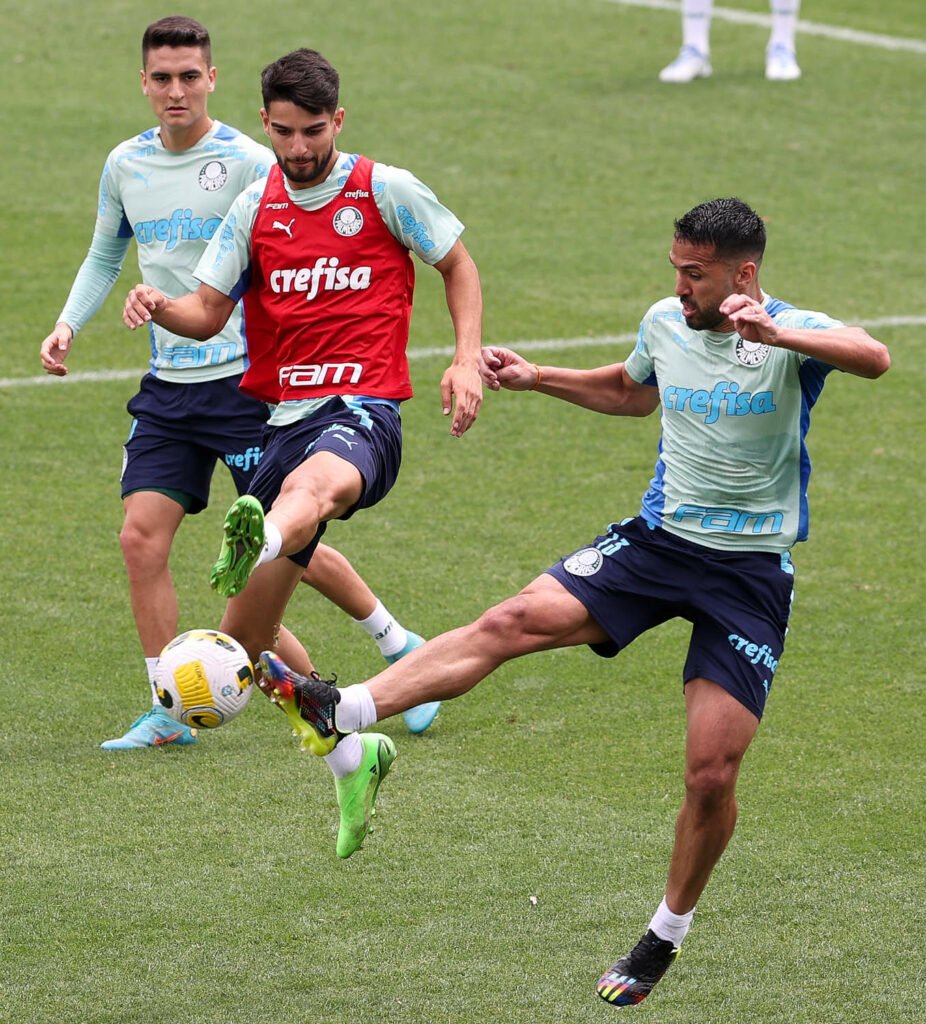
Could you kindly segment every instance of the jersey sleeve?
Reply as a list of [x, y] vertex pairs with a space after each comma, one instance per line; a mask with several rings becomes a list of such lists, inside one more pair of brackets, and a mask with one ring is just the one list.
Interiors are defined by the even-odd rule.
[[120, 273], [133, 233], [123, 207], [118, 184], [116, 150], [108, 156], [101, 175], [98, 190], [97, 219], [88, 252], [75, 278], [64, 306], [56, 322], [66, 322], [75, 334], [81, 330], [103, 304]]
[[432, 190], [407, 170], [377, 163], [373, 170], [373, 183], [374, 199], [390, 232], [407, 248], [413, 252], [426, 264], [433, 265], [444, 258], [462, 234], [464, 226], [452, 212], [442, 205]]
[[115, 152], [109, 155], [104, 167], [99, 184], [97, 218], [95, 230], [98, 234], [129, 239], [133, 238], [133, 231], [125, 212], [122, 201], [117, 170], [118, 165]]
[[650, 310], [641, 322], [639, 327], [636, 344], [633, 351], [625, 361], [625, 369], [630, 377], [638, 383], [656, 386], [655, 364], [652, 353], [651, 345], [652, 341], [649, 327], [653, 324], [652, 310]]
[[237, 196], [222, 222], [207, 246], [194, 271], [194, 278], [238, 302], [250, 283], [251, 249], [251, 239], [253, 228], [266, 183], [266, 178], [262, 178]]
[[98, 310], [108, 296], [120, 273], [130, 242], [130, 237], [114, 237], [96, 230], [94, 234], [88, 253], [76, 276], [63, 309], [56, 322], [66, 322], [76, 335]]

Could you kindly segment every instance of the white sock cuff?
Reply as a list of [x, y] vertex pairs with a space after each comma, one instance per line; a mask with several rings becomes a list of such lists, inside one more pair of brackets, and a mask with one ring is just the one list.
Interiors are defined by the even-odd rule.
[[330, 753], [323, 757], [336, 778], [342, 778], [359, 767], [363, 753], [362, 743], [358, 733], [353, 732], [343, 737]]
[[338, 731], [347, 733], [367, 729], [378, 721], [375, 703], [369, 690], [365, 684], [354, 684], [340, 690], [340, 700], [336, 706], [335, 713], [335, 720]]
[[265, 519], [264, 526], [265, 542], [257, 563], [259, 565], [276, 559], [280, 553], [282, 546], [283, 540], [281, 532], [275, 524]]
[[690, 928], [694, 916], [695, 908], [684, 914], [675, 914], [668, 907], [664, 897], [650, 922], [649, 927], [660, 939], [673, 942], [674, 946], [680, 946]]
[[373, 638], [384, 656], [396, 654], [403, 649], [407, 641], [407, 635], [406, 631], [384, 606], [381, 601], [377, 599], [376, 606], [371, 614], [362, 620], [353, 620]]

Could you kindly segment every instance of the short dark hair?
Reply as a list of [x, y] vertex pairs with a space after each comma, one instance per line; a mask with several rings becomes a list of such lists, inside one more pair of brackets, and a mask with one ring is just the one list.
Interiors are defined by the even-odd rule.
[[313, 114], [333, 113], [338, 109], [339, 89], [339, 75], [332, 65], [319, 52], [309, 49], [301, 48], [287, 54], [265, 67], [261, 75], [261, 82], [263, 105], [266, 110], [274, 100], [291, 102]]
[[158, 20], [148, 26], [143, 34], [142, 49], [143, 67], [146, 62], [148, 52], [152, 49], [162, 47], [198, 47], [202, 50], [206, 64], [211, 67], [211, 41], [207, 29], [195, 19], [184, 16], [170, 16]]
[[763, 258], [766, 242], [765, 226], [761, 218], [749, 205], [737, 198], [717, 198], [698, 205], [675, 221], [675, 240], [696, 245], [711, 245], [719, 257], [735, 259], [748, 258], [759, 264]]

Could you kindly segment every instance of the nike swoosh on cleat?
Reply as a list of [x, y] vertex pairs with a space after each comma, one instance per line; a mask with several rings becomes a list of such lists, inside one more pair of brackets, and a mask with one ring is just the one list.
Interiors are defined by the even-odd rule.
[[155, 746], [167, 744], [178, 738], [182, 734], [179, 730], [164, 737], [155, 734], [154, 741]]

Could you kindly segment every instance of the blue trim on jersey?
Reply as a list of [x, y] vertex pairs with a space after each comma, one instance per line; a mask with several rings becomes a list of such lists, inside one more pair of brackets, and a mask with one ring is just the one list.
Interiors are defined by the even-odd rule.
[[147, 142], [152, 140], [157, 137], [158, 128], [154, 127], [138, 135], [138, 140]]
[[158, 369], [156, 363], [158, 353], [154, 325], [154, 321], [149, 321], [148, 327], [149, 333], [149, 339], [151, 354], [151, 358], [149, 362], [149, 371], [152, 376], [157, 376]]
[[783, 311], [796, 308], [795, 306], [775, 298], [769, 297], [765, 305], [765, 309], [771, 317], [774, 317]]
[[352, 154], [348, 156], [343, 168], [344, 171], [348, 171], [352, 170], [360, 158], [360, 154]]
[[665, 464], [662, 459], [663, 443], [661, 435], [658, 444], [658, 455], [655, 468], [655, 474], [642, 499], [641, 516], [650, 524], [654, 526], [661, 526], [664, 514], [665, 500], [664, 488]]
[[249, 265], [242, 273], [235, 285], [228, 296], [235, 302], [239, 302], [244, 294], [250, 286], [251, 278], [251, 269]]
[[240, 131], [223, 123], [214, 136], [215, 139], [221, 141], [230, 141], [237, 138], [241, 135]]
[[399, 403], [394, 400], [369, 396], [347, 395], [341, 395], [341, 399], [354, 416], [358, 417], [364, 429], [373, 430], [374, 422], [364, 407], [368, 405], [382, 405], [390, 407], [397, 413], [399, 412]]
[[798, 373], [802, 396], [802, 403], [800, 421], [800, 492], [799, 521], [795, 541], [806, 541], [809, 531], [809, 506], [807, 493], [811, 471], [811, 463], [806, 444], [806, 437], [810, 424], [810, 413], [823, 389], [825, 378], [834, 368], [813, 358], [805, 360]]

